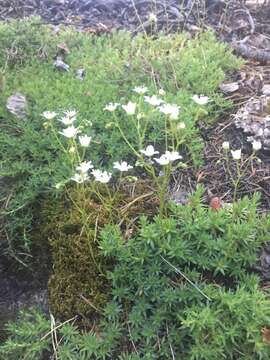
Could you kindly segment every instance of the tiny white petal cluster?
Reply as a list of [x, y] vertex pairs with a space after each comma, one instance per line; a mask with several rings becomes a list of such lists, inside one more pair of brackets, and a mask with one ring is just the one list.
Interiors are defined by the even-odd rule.
[[170, 161], [166, 155], [164, 154], [159, 158], [154, 158], [155, 161], [159, 164], [163, 166], [167, 165], [171, 162]]
[[163, 104], [163, 105], [159, 107], [160, 112], [164, 113], [165, 115], [169, 115], [170, 119], [174, 120], [178, 120], [177, 119], [179, 115], [180, 107], [178, 105], [174, 104]]
[[169, 160], [171, 162], [176, 161], [174, 160], [182, 159], [182, 156], [176, 151], [167, 151], [166, 150], [165, 155]]
[[118, 103], [111, 103], [107, 104], [104, 108], [104, 110], [111, 112], [115, 111], [119, 105]]
[[75, 169], [81, 173], [86, 173], [90, 170], [88, 169], [92, 169], [93, 168], [92, 161], [87, 161], [89, 162], [83, 161], [85, 162], [81, 162], [79, 166], [75, 167], [77, 168]]
[[56, 189], [60, 189], [64, 184], [63, 182], [58, 182], [60, 183], [56, 183], [55, 186]]
[[113, 167], [121, 172], [126, 172], [134, 167], [130, 165], [127, 165], [129, 164], [125, 161], [121, 161], [123, 162], [114, 162], [114, 166]]
[[69, 126], [67, 125], [72, 125], [73, 123], [76, 119], [76, 117], [70, 117], [66, 115], [66, 116], [60, 119], [59, 121], [63, 123], [63, 124]]
[[260, 150], [262, 148], [262, 144], [261, 141], [257, 141], [255, 139], [252, 144], [253, 150], [256, 151]]
[[228, 141], [224, 141], [222, 144], [222, 148], [225, 150], [229, 150], [230, 148], [230, 143]]
[[76, 117], [77, 113], [77, 111], [73, 110], [69, 110], [71, 111], [66, 111], [65, 114], [67, 117], [72, 118]]
[[169, 163], [179, 159], [182, 159], [182, 156], [176, 151], [166, 151], [165, 154], [161, 155], [161, 157], [159, 158], [154, 158], [154, 160], [158, 163], [163, 166], [166, 165], [170, 164]]
[[156, 23], [157, 21], [157, 16], [153, 13], [149, 13], [149, 15], [148, 19], [151, 23], [152, 22]]
[[241, 158], [241, 149], [239, 149], [234, 151], [232, 150], [231, 149], [231, 153], [234, 160], [240, 160]]
[[128, 104], [124, 105], [122, 105], [122, 108], [126, 111], [127, 115], [134, 115], [136, 111], [136, 108], [137, 104], [130, 101], [129, 100]]
[[201, 96], [195, 95], [191, 98], [199, 105], [206, 105], [208, 103], [209, 99], [207, 96], [199, 95]]
[[59, 133], [68, 138], [72, 138], [76, 137], [76, 136], [80, 131], [80, 130], [72, 125], [73, 126], [70, 126], [62, 131], [59, 132]]
[[84, 135], [83, 136], [79, 136], [79, 141], [81, 146], [84, 147], [88, 147], [90, 143], [92, 138], [90, 136]]
[[183, 122], [181, 122], [177, 124], [177, 129], [180, 130], [187, 128], [186, 127], [185, 123]]
[[159, 95], [163, 96], [167, 93], [163, 90], [165, 89], [160, 88], [162, 89], [159, 89], [159, 93], [158, 91]]
[[87, 173], [80, 172], [82, 173], [76, 173], [72, 178], [71, 176], [71, 180], [72, 180], [78, 183], [82, 183], [90, 179], [89, 178], [89, 177]]
[[52, 120], [57, 114], [56, 112], [44, 111], [42, 114], [44, 118], [46, 118], [48, 120]]
[[74, 146], [73, 146], [71, 146], [68, 151], [70, 151], [68, 152], [72, 154], [75, 153], [76, 149]]
[[94, 170], [92, 170], [92, 174], [94, 177], [96, 181], [103, 183], [108, 183], [110, 181], [111, 177], [112, 174], [106, 171], [102, 171], [98, 169]]
[[152, 97], [148, 96], [145, 96], [144, 98], [145, 102], [146, 102], [153, 106], [157, 106], [161, 105], [164, 101], [161, 99], [160, 99], [155, 95], [151, 96]]
[[148, 88], [144, 86], [139, 86], [137, 87], [136, 87], [132, 90], [135, 92], [141, 95], [145, 94], [148, 90]]
[[141, 153], [148, 157], [152, 157], [154, 155], [160, 153], [154, 149], [153, 145], [148, 145], [144, 151], [143, 149], [139, 151], [141, 152]]

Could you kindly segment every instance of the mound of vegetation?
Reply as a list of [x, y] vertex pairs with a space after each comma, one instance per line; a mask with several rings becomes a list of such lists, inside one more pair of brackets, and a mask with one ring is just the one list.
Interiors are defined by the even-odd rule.
[[[63, 28], [58, 34], [47, 27], [40, 28], [38, 19], [29, 20], [0, 25], [1, 85], [0, 114], [2, 129], [0, 136], [3, 214], [10, 252], [31, 266], [30, 255], [35, 244], [49, 245], [53, 264], [48, 286], [51, 315], [50, 319], [38, 310], [22, 313], [18, 321], [7, 326], [9, 337], [0, 347], [0, 355], [6, 359], [41, 359], [51, 357], [58, 359], [117, 359], [121, 360], [152, 359], [268, 359], [270, 354], [269, 339], [270, 319], [268, 294], [260, 288], [260, 280], [251, 272], [259, 249], [267, 240], [270, 224], [269, 216], [258, 213], [259, 197], [245, 198], [225, 206], [206, 206], [203, 201], [203, 190], [200, 186], [183, 204], [176, 204], [169, 200], [168, 188], [172, 185], [174, 176], [189, 168], [196, 169], [202, 162], [203, 141], [199, 128], [214, 123], [230, 105], [216, 90], [226, 74], [240, 66], [241, 62], [209, 32], [191, 39], [183, 33], [155, 38], [118, 33], [97, 37]], [[6, 103], [15, 92], [24, 95], [27, 104], [23, 118], [7, 110]], [[233, 151], [232, 160], [241, 171], [241, 151]], [[226, 143], [224, 158], [229, 159], [229, 147]], [[239, 178], [233, 182], [237, 193]]]

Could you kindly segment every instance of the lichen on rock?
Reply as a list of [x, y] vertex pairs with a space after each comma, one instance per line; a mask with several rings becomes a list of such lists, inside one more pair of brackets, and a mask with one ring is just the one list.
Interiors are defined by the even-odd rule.
[[235, 115], [235, 123], [236, 127], [242, 129], [245, 134], [247, 134], [247, 142], [260, 141], [262, 144], [264, 150], [270, 150], [270, 97], [263, 95], [257, 98], [253, 97], [248, 100], [245, 105], [240, 108]]

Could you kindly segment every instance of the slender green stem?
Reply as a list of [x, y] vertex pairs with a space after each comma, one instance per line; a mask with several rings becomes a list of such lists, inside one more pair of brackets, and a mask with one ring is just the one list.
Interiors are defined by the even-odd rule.
[[52, 131], [53, 134], [58, 144], [64, 153], [67, 153], [68, 152], [65, 147], [64, 147], [57, 134], [57, 132], [56, 132], [54, 127], [50, 121], [50, 123]]
[[238, 161], [237, 159], [237, 178], [234, 182], [234, 190], [233, 201], [235, 202], [237, 198], [237, 193], [239, 185], [240, 182], [242, 177], [241, 170], [240, 160]]
[[170, 177], [171, 169], [171, 165], [168, 165], [164, 167], [164, 177], [162, 183], [160, 187], [159, 196], [160, 194], [160, 207], [159, 212], [160, 216], [166, 215], [165, 212], [166, 195], [168, 187]]

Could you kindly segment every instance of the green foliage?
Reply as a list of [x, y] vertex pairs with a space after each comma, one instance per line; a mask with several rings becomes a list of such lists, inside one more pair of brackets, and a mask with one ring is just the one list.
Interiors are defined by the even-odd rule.
[[172, 212], [169, 218], [161, 218], [157, 217], [153, 223], [143, 217], [141, 221], [141, 229], [139, 235], [127, 243], [123, 242], [119, 230], [112, 229], [113, 225], [109, 227], [108, 232], [104, 232], [104, 238], [100, 245], [104, 254], [123, 258], [120, 262], [124, 267], [124, 257], [132, 251], [138, 251], [148, 259], [146, 254], [148, 246], [157, 252], [152, 254], [159, 261], [161, 255], [169, 261], [175, 261], [180, 268], [189, 267], [200, 272], [210, 271], [214, 275], [220, 275], [240, 279], [244, 270], [256, 262], [256, 253], [263, 243], [267, 241], [267, 234], [269, 230], [270, 221], [268, 217], [259, 217], [257, 211], [258, 196], [254, 196], [251, 200], [244, 198], [234, 205], [231, 210], [223, 209], [215, 211], [201, 205], [195, 194], [191, 200], [191, 204], [187, 206], [172, 206]]
[[[26, 313], [21, 313], [16, 323], [11, 323], [6, 327], [11, 337], [2, 345], [0, 345], [0, 358], [7, 360], [37, 360], [48, 359], [53, 350], [52, 340], [51, 324], [48, 318], [36, 310], [32, 310]], [[57, 354], [59, 360], [75, 360], [104, 359], [110, 359], [111, 347], [115, 345], [120, 338], [121, 330], [118, 324], [111, 324], [103, 322], [100, 327], [99, 337], [92, 331], [87, 332], [81, 331], [75, 326], [68, 323], [64, 324], [57, 323], [55, 333], [58, 339], [58, 343], [55, 347]]]
[[42, 61], [43, 60], [54, 55], [57, 43], [57, 37], [53, 39], [52, 34], [48, 27], [41, 25], [41, 19], [37, 17], [32, 17], [30, 21], [20, 20], [12, 20], [8, 23], [0, 22], [0, 67], [11, 67], [24, 65], [34, 57]]
[[[129, 34], [119, 33], [108, 36], [95, 37], [69, 29], [63, 29], [57, 35], [49, 28], [38, 24], [41, 20], [34, 18], [26, 21], [13, 22], [0, 25], [1, 83], [0, 115], [2, 132], [0, 136], [1, 162], [1, 176], [8, 176], [11, 195], [8, 203], [7, 216], [9, 236], [13, 243], [28, 248], [31, 242], [29, 233], [32, 221], [32, 205], [40, 194], [50, 192], [54, 185], [69, 175], [68, 160], [62, 152], [53, 134], [43, 125], [44, 121], [41, 115], [44, 110], [58, 111], [76, 108], [79, 112], [79, 124], [94, 137], [94, 146], [89, 154], [92, 160], [106, 167], [111, 165], [113, 161], [130, 157], [130, 151], [116, 128], [107, 128], [111, 120], [111, 114], [102, 111], [107, 102], [119, 102], [122, 98], [134, 100], [133, 87], [145, 83], [153, 94], [161, 87], [166, 90], [165, 100], [179, 104], [182, 108], [181, 118], [186, 124], [183, 149], [195, 165], [199, 165], [203, 144], [196, 125], [198, 108], [191, 99], [194, 92], [203, 92], [213, 100], [201, 115], [200, 120], [211, 121], [215, 119], [220, 111], [229, 105], [220, 96], [214, 95], [218, 83], [224, 79], [225, 72], [239, 67], [240, 63], [224, 45], [219, 44], [211, 33], [203, 34], [194, 40], [187, 40], [186, 36], [181, 34], [167, 36], [161, 35], [158, 39], [145, 38], [141, 35], [132, 39]], [[19, 91], [24, 94], [28, 101], [27, 122], [18, 119], [6, 111], [6, 99], [12, 94]], [[70, 71], [67, 73], [56, 70], [52, 64], [59, 50], [56, 46], [61, 43], [65, 43], [70, 52], [63, 57], [70, 66]], [[147, 137], [150, 142], [160, 145], [164, 142], [164, 135], [155, 119]], [[137, 146], [137, 140], [124, 115], [118, 114], [128, 139]], [[82, 82], [75, 76], [78, 68], [84, 68], [86, 75]], [[9, 49], [18, 55], [11, 57]], [[93, 124], [90, 129], [89, 122]]]
[[25, 313], [21, 313], [20, 317], [17, 322], [7, 324], [7, 330], [10, 335], [9, 339], [4, 344], [0, 346], [0, 358], [10, 360], [23, 360], [21, 359], [33, 360], [42, 359], [47, 349], [50, 349], [50, 342], [51, 338], [47, 336], [42, 342], [41, 339], [46, 333], [50, 331], [50, 324], [45, 315], [34, 309], [30, 312]]
[[[255, 261], [255, 255], [258, 248], [267, 238], [270, 225], [269, 216], [260, 217], [256, 211], [257, 197], [250, 199], [245, 198], [234, 205], [232, 209], [215, 211], [201, 205], [201, 189], [197, 190], [187, 206], [171, 206], [171, 218], [161, 218], [157, 216], [151, 223], [146, 217], [142, 217], [136, 234], [128, 241], [123, 238], [120, 228], [115, 225], [106, 225], [101, 234], [100, 247], [107, 258], [115, 263], [115, 267], [107, 273], [111, 284], [111, 299], [102, 310], [103, 317], [90, 332], [81, 332], [69, 323], [58, 328], [62, 340], [57, 348], [59, 359], [117, 359], [121, 360], [154, 359], [169, 359], [206, 360], [228, 359], [259, 360], [268, 360], [270, 355], [270, 348], [262, 335], [262, 330], [270, 328], [270, 310], [269, 295], [261, 290], [258, 278], [249, 272], [249, 268]], [[6, 355], [6, 359], [10, 359], [16, 348], [24, 339], [24, 332], [14, 338], [14, 333], [17, 327], [9, 327], [12, 336], [0, 349]], [[36, 335], [32, 335], [27, 347], [21, 350], [24, 355], [36, 347]], [[39, 349], [49, 347], [47, 342], [39, 345]]]
[[[257, 277], [247, 274], [249, 267], [256, 262], [256, 251], [267, 238], [270, 224], [269, 217], [259, 218], [256, 210], [257, 196], [250, 200], [244, 198], [230, 210], [214, 211], [200, 204], [200, 190], [187, 206], [172, 206], [170, 218], [156, 218], [152, 223], [143, 217], [137, 234], [127, 242], [122, 238], [120, 230], [112, 226], [106, 227], [102, 233], [100, 245], [105, 255], [113, 258], [116, 263], [115, 269], [107, 274], [112, 283], [112, 293], [115, 305], [110, 305], [113, 314], [119, 313], [119, 318], [128, 323], [126, 341], [134, 343], [142, 359], [170, 359], [173, 351], [175, 358], [183, 358], [193, 360], [208, 360], [221, 358], [232, 359], [269, 359], [270, 349], [261, 336], [261, 328], [270, 325], [269, 299], [260, 291]], [[120, 312], [121, 307], [127, 309], [127, 315]]]
[[234, 359], [267, 359], [270, 354], [269, 344], [265, 344], [262, 340], [261, 331], [265, 323], [269, 324], [270, 319], [269, 304], [268, 298], [260, 291], [255, 279], [252, 279], [255, 284], [253, 288], [249, 289], [243, 284], [234, 291], [226, 291], [223, 289], [212, 291], [211, 296], [213, 304], [204, 307], [196, 305], [192, 306], [181, 315], [179, 317], [182, 323], [182, 329], [186, 330], [192, 334], [193, 342], [190, 352], [190, 359], [215, 359], [219, 358]]
[[[55, 119], [55, 133], [40, 114], [46, 110], [61, 112], [73, 108], [79, 111], [78, 125], [83, 132], [92, 136], [94, 145], [86, 150], [85, 158], [104, 168], [111, 168], [112, 162], [123, 159], [129, 160], [132, 156], [118, 129], [112, 126], [111, 114], [102, 110], [108, 102], [138, 101], [138, 96], [131, 90], [138, 85], [147, 85], [150, 94], [156, 94], [160, 87], [166, 89], [165, 100], [180, 106], [182, 111], [179, 120], [186, 124], [181, 151], [192, 165], [197, 166], [201, 160], [200, 154], [203, 145], [197, 125], [198, 121], [206, 123], [213, 122], [224, 109], [230, 106], [216, 91], [226, 72], [236, 69], [241, 64], [224, 45], [218, 43], [212, 33], [206, 33], [190, 40], [183, 34], [146, 38], [141, 35], [134, 38], [124, 32], [96, 38], [67, 28], [56, 35], [47, 27], [39, 26], [39, 18], [30, 20], [0, 24], [0, 115], [2, 130], [0, 137], [1, 161], [1, 174], [8, 182], [9, 195], [4, 212], [10, 244], [29, 249], [33, 240], [39, 244], [48, 239], [52, 250], [53, 271], [48, 286], [51, 312], [59, 319], [81, 315], [83, 329], [69, 323], [58, 324], [55, 333], [59, 340], [57, 346], [51, 343], [51, 321], [37, 311], [22, 314], [17, 323], [8, 325], [9, 338], [0, 348], [0, 356], [4, 359], [43, 359], [55, 352], [60, 360], [93, 359], [146, 360], [161, 359], [213, 360], [220, 359], [267, 360], [270, 356], [270, 348], [262, 335], [262, 329], [270, 329], [270, 309], [269, 298], [260, 288], [258, 278], [250, 273], [250, 269], [262, 244], [267, 241], [270, 228], [270, 216], [259, 216], [257, 211], [258, 197], [244, 198], [230, 208], [214, 210], [204, 206], [201, 201], [202, 189], [198, 189], [186, 206], [169, 205], [169, 216], [145, 217], [149, 204], [153, 215], [153, 203], [144, 204], [140, 203], [140, 194], [132, 199], [114, 198], [110, 204], [111, 212], [98, 201], [87, 186], [66, 186], [64, 194], [54, 185], [71, 177], [70, 154], [62, 151], [62, 145], [56, 135], [61, 128]], [[6, 111], [6, 99], [16, 91], [26, 94], [28, 104], [26, 121], [18, 119]], [[164, 131], [154, 112], [145, 139], [160, 149], [164, 144]], [[136, 134], [124, 113], [118, 110], [114, 113], [129, 143], [138, 150]], [[60, 72], [53, 67], [54, 59], [59, 52], [58, 43], [65, 43], [69, 51], [63, 58], [70, 66], [70, 72]], [[191, 101], [194, 93], [207, 95], [212, 100], [203, 108]], [[86, 75], [82, 82], [75, 76], [78, 68], [84, 68]], [[132, 229], [124, 226], [132, 213]], [[139, 211], [142, 215], [137, 223]]]

